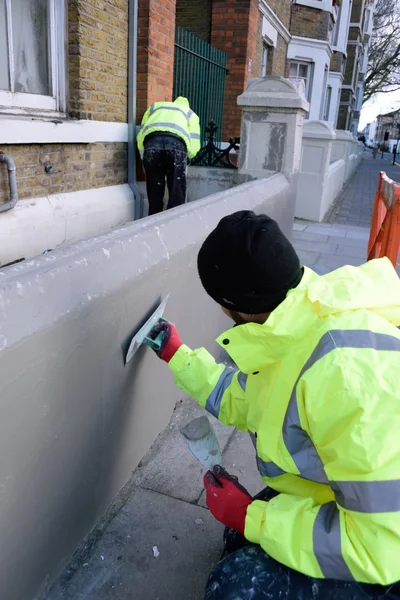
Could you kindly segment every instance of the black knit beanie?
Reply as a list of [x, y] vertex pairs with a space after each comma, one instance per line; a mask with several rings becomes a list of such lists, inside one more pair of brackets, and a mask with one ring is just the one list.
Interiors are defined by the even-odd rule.
[[285, 298], [288, 291], [299, 284], [303, 272], [297, 255], [293, 247], [274, 220], [265, 215], [257, 215], [250, 211], [239, 211], [222, 219], [214, 231], [207, 237], [198, 254], [198, 270], [201, 281], [207, 293], [219, 304], [234, 311], [250, 314], [259, 314], [273, 311]]

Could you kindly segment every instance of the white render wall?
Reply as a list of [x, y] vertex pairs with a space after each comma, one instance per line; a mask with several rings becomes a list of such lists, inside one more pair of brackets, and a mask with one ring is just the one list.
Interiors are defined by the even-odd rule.
[[342, 190], [344, 185], [352, 176], [360, 163], [364, 149], [364, 145], [356, 140], [348, 131], [334, 130], [326, 121], [307, 121], [304, 126], [301, 164], [298, 182], [296, 199], [295, 216], [302, 219], [321, 222]]

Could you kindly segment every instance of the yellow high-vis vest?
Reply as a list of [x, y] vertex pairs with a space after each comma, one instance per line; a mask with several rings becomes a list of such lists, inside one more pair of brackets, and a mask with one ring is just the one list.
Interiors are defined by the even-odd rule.
[[218, 364], [204, 348], [193, 351], [185, 345], [181, 347], [170, 362], [178, 386], [224, 423], [256, 434], [256, 459], [259, 472], [265, 484], [281, 493], [269, 502], [254, 501], [247, 511], [245, 533], [248, 540], [259, 544], [274, 559], [309, 576], [388, 585], [400, 579], [400, 330], [400, 280], [388, 259], [378, 259], [357, 268], [347, 266], [321, 277], [306, 268], [302, 281], [262, 325], [251, 323], [234, 327], [216, 340], [229, 354], [238, 368]]
[[182, 97], [178, 97], [174, 102], [157, 102], [152, 104], [147, 110], [142, 120], [141, 128], [137, 137], [137, 143], [139, 151], [142, 157], [144, 152], [144, 143], [145, 139], [149, 134], [158, 132], [171, 133], [182, 139], [186, 146], [189, 158], [195, 158], [201, 147], [201, 142], [199, 117], [190, 108], [188, 100]]

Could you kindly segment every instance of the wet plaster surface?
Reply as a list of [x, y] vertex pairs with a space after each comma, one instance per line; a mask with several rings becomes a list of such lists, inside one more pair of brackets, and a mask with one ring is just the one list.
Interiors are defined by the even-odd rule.
[[[177, 407], [168, 426], [155, 442], [134, 473], [132, 478], [117, 499], [113, 507], [83, 543], [70, 563], [56, 581], [49, 593], [38, 600], [160, 600], [203, 600], [206, 581], [211, 568], [219, 559], [223, 547], [222, 538], [223, 528], [206, 510], [202, 478], [205, 471], [190, 453], [179, 432], [180, 426], [205, 413], [193, 400], [183, 400]], [[360, 265], [365, 261], [368, 236], [368, 229], [339, 223], [319, 224], [296, 222], [293, 228], [293, 242], [303, 263], [321, 273], [348, 264]], [[253, 446], [247, 434], [225, 426], [210, 417], [220, 443], [225, 467], [239, 479], [253, 495], [264, 487], [257, 472]], [[227, 360], [222, 355], [219, 360]]]

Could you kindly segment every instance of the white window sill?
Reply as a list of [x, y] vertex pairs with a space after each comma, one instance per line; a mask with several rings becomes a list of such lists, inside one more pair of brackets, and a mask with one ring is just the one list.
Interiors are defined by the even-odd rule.
[[0, 115], [0, 144], [25, 144], [76, 143], [117, 142], [128, 142], [128, 123], [120, 123], [84, 120], [78, 121], [58, 119], [53, 121], [29, 118], [19, 118], [10, 116]]

